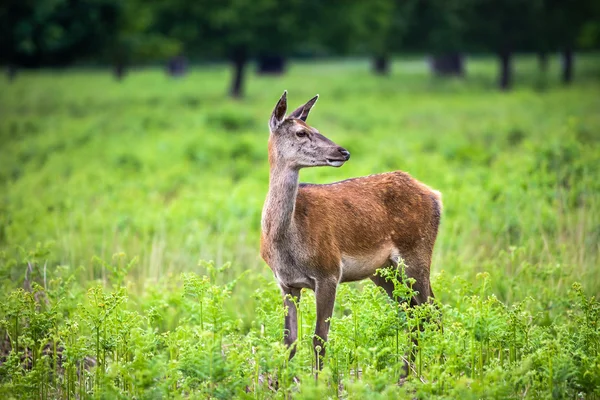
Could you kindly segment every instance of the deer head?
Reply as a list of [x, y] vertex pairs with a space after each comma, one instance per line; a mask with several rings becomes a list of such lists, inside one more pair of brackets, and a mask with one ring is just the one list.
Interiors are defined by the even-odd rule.
[[306, 104], [302, 105], [286, 117], [287, 107], [287, 91], [284, 92], [273, 111], [269, 123], [270, 132], [269, 145], [269, 160], [272, 165], [281, 165], [297, 169], [306, 167], [327, 166], [340, 167], [351, 157], [349, 152], [321, 134], [318, 130], [306, 124], [306, 120], [310, 111], [318, 99], [318, 95], [309, 100]]

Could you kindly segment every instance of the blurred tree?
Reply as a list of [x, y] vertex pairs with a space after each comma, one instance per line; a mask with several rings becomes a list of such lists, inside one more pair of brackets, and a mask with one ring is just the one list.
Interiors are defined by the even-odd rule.
[[469, 33], [472, 39], [472, 44], [477, 48], [494, 52], [498, 56], [500, 68], [498, 83], [500, 89], [507, 90], [511, 87], [513, 78], [512, 59], [514, 52], [533, 48], [535, 40], [535, 28], [534, 19], [539, 14], [540, 0], [472, 0], [472, 12], [469, 19]]
[[379, 2], [363, 2], [371, 6], [364, 10], [364, 27], [362, 31], [363, 36], [363, 40], [366, 44], [367, 50], [374, 58], [373, 65], [375, 74], [387, 74], [389, 71], [389, 59], [391, 54], [400, 50], [404, 43], [418, 0], [400, 0], [384, 1], [380, 0]]
[[258, 74], [278, 75], [284, 73], [287, 62], [287, 58], [280, 54], [270, 51], [266, 51], [258, 54], [257, 57], [257, 65], [256, 69]]
[[373, 73], [384, 75], [389, 73], [389, 62], [391, 55], [402, 47], [411, 19], [413, 12], [418, 0], [373, 0], [369, 1], [355, 0], [333, 0], [325, 3], [314, 15], [320, 20], [316, 27], [319, 39], [326, 49], [335, 54], [367, 54], [373, 58]]
[[[394, 44], [394, 39], [400, 40], [400, 37], [394, 38], [394, 29], [402, 23], [395, 24], [397, 18], [402, 18], [396, 11], [397, 3], [393, 0], [373, 0], [371, 1], [358, 1], [354, 4], [356, 8], [352, 14], [349, 14], [350, 22], [354, 25], [349, 29], [353, 29], [356, 35], [356, 48], [369, 54], [373, 57], [373, 72], [377, 74], [384, 75], [389, 73], [389, 60], [391, 51]], [[340, 18], [344, 18], [343, 12]]]
[[586, 6], [587, 12], [587, 19], [582, 23], [577, 42], [578, 46], [583, 49], [591, 49], [600, 50], [600, 1], [589, 0]]
[[472, 5], [473, 0], [431, 0], [420, 4], [418, 23], [424, 28], [423, 36], [424, 42], [421, 47], [432, 53], [431, 68], [436, 75], [453, 75], [462, 76], [464, 72], [464, 65], [462, 53], [469, 47], [466, 36], [469, 19], [473, 17], [469, 15], [469, 6]]
[[256, 45], [257, 73], [283, 73], [284, 71], [287, 57], [299, 50], [303, 43], [308, 41], [308, 31], [314, 28], [316, 21], [314, 13], [320, 7], [316, 2], [297, 0], [276, 0], [271, 2], [264, 16], [258, 21], [257, 28], [258, 41]]
[[0, 61], [8, 65], [9, 75], [14, 77], [17, 66], [32, 67], [46, 65], [57, 66], [66, 65], [77, 59], [88, 57], [96, 52], [102, 46], [105, 35], [114, 19], [114, 4], [103, 0], [4, 0], [0, 5]]
[[[227, 56], [233, 65], [233, 78], [230, 88], [230, 95], [235, 98], [243, 97], [243, 87], [246, 68], [251, 55], [255, 51], [259, 41], [258, 31], [262, 18], [277, 18], [277, 15], [269, 15], [269, 11], [274, 9], [275, 2], [270, 0], [234, 0], [212, 1], [208, 0], [209, 6], [206, 10], [208, 39], [216, 45], [217, 55]], [[274, 36], [278, 32], [272, 32]]]
[[245, 72], [250, 59], [258, 57], [258, 71], [264, 73], [283, 72], [287, 56], [302, 54], [354, 54], [372, 56], [374, 73], [388, 74], [391, 54], [406, 50], [432, 52], [434, 73], [462, 75], [463, 71], [462, 52], [471, 50], [496, 53], [500, 62], [499, 86], [508, 90], [512, 81], [511, 55], [517, 51], [537, 51], [540, 55], [540, 66], [544, 71], [548, 52], [559, 51], [563, 54], [562, 80], [567, 83], [573, 78], [575, 49], [598, 46], [600, 34], [600, 0], [331, 0], [324, 2], [317, 0], [137, 0], [3, 0], [0, 4], [0, 62], [8, 66], [8, 78], [14, 78], [18, 67], [60, 66], [81, 60], [111, 63], [117, 78], [121, 78], [131, 63], [159, 60], [176, 55], [230, 60], [233, 70], [230, 93], [233, 97], [242, 97]]
[[549, 57], [549, 53], [556, 50], [556, 47], [549, 32], [552, 22], [552, 15], [549, 2], [548, 0], [542, 0], [538, 9], [538, 13], [534, 19], [533, 24], [535, 34], [536, 46], [536, 51], [538, 59], [539, 70], [543, 81], [545, 82], [548, 68]]
[[183, 54], [179, 53], [179, 54], [169, 59], [166, 66], [166, 71], [169, 76], [176, 77], [180, 77], [186, 75], [188, 68], [188, 60]]
[[184, 45], [184, 51], [210, 58], [226, 58], [232, 63], [233, 73], [229, 92], [232, 97], [242, 97], [245, 73], [250, 59], [259, 55], [282, 58], [291, 53], [310, 25], [311, 19], [303, 20], [302, 16], [307, 15], [306, 7], [301, 0], [201, 0], [190, 2], [183, 0], [161, 1], [157, 28], [165, 35], [179, 39]]
[[[585, 26], [591, 26], [598, 21], [597, 2], [588, 0], [542, 0], [540, 9], [540, 17], [543, 21], [538, 32], [538, 41], [543, 53], [551, 50], [560, 51], [562, 55], [562, 81], [568, 85], [573, 79], [574, 67], [574, 49], [580, 45], [585, 45]], [[545, 56], [541, 55], [540, 66], [544, 70]]]
[[117, 0], [5, 0], [0, 6], [0, 60], [9, 66], [9, 74], [13, 76], [17, 66], [31, 67], [48, 66], [64, 66], [79, 60], [91, 59], [109, 61], [113, 63], [117, 77], [121, 77], [128, 62], [159, 58], [177, 51], [178, 43], [150, 31], [153, 15], [151, 3], [134, 0], [123, 1]]
[[155, 23], [159, 10], [159, 1], [129, 0], [125, 1], [113, 0], [114, 4], [114, 18], [111, 28], [105, 35], [105, 42], [101, 53], [103, 58], [113, 65], [115, 77], [120, 80], [124, 77], [127, 66], [134, 63], [160, 60], [177, 55], [181, 49], [181, 42], [175, 38], [165, 36], [156, 29]]
[[358, 30], [356, 29], [360, 0], [330, 0], [320, 4], [317, 12], [313, 15], [313, 19], [317, 21], [312, 31], [309, 31], [309, 43], [313, 46], [320, 52], [337, 55], [348, 54], [356, 51], [357, 34]]

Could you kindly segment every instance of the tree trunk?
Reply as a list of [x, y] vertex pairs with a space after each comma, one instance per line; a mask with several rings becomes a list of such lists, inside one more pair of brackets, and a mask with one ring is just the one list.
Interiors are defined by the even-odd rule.
[[121, 62], [117, 62], [114, 66], [113, 72], [115, 77], [118, 81], [121, 81], [124, 77], [126, 73], [126, 68], [125, 64]]
[[180, 54], [169, 59], [166, 70], [168, 75], [174, 77], [180, 77], [186, 75], [188, 68], [188, 63], [186, 58], [184, 55]]
[[500, 67], [499, 88], [504, 91], [509, 90], [512, 85], [512, 67], [511, 63], [512, 55], [509, 50], [500, 52], [499, 56], [500, 60]]
[[15, 64], [8, 64], [6, 71], [8, 81], [11, 82], [15, 80], [17, 75], [18, 70]]
[[258, 57], [257, 74], [280, 75], [285, 72], [286, 58], [280, 55], [267, 54], [263, 54]]
[[546, 51], [539, 51], [538, 54], [538, 62], [540, 73], [545, 76], [546, 75], [548, 70], [549, 62], [548, 52]]
[[571, 47], [567, 47], [563, 52], [563, 63], [562, 80], [564, 84], [571, 84], [573, 77], [573, 70], [574, 56], [573, 51]]
[[538, 60], [539, 74], [537, 78], [537, 82], [536, 85], [538, 90], [542, 90], [546, 89], [548, 77], [547, 79], [549, 64], [549, 58], [548, 51], [545, 49], [538, 51], [537, 56]]
[[461, 54], [457, 52], [450, 52], [452, 53], [439, 54], [432, 57], [431, 62], [431, 68], [434, 74], [438, 76], [464, 76], [464, 65], [463, 58]]
[[235, 49], [232, 55], [232, 60], [234, 68], [234, 75], [232, 85], [230, 91], [230, 95], [235, 98], [239, 98], [243, 97], [243, 85], [245, 68], [247, 64], [247, 55], [245, 49], [240, 47]]
[[380, 55], [379, 56], [375, 56], [373, 60], [373, 72], [377, 75], [388, 75], [390, 71], [390, 65], [388, 56]]

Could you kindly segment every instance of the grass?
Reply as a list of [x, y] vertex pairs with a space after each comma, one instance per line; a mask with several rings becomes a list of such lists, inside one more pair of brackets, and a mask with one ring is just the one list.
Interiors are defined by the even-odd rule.
[[[169, 79], [156, 69], [135, 70], [123, 83], [114, 82], [106, 71], [84, 70], [25, 72], [13, 83], [0, 82], [0, 287], [0, 393], [6, 398], [137, 398], [188, 397], [306, 398], [489, 397], [600, 397], [599, 266], [600, 228], [600, 84], [597, 55], [579, 56], [576, 82], [568, 88], [556, 83], [558, 64], [554, 62], [545, 80], [536, 75], [534, 58], [518, 58], [515, 89], [508, 94], [494, 91], [495, 62], [485, 58], [469, 60], [466, 80], [432, 78], [421, 61], [395, 62], [391, 77], [370, 76], [365, 61], [294, 64], [282, 78], [249, 76], [246, 98], [240, 102], [224, 98], [230, 72], [220, 66], [196, 68], [184, 79]], [[315, 297], [304, 291], [300, 306], [301, 336], [297, 357], [289, 362], [282, 343], [284, 311], [272, 274], [258, 255], [261, 207], [267, 188], [267, 119], [282, 91], [287, 88], [292, 107], [319, 93], [321, 97], [308, 122], [352, 153], [352, 160], [340, 169], [322, 168], [302, 171], [301, 180], [322, 183], [401, 168], [444, 194], [444, 214], [433, 261], [432, 282], [442, 313], [444, 331], [427, 322], [437, 309], [398, 310], [372, 283], [344, 285], [338, 294], [324, 370], [317, 382], [313, 378], [311, 350]], [[403, 355], [412, 347], [409, 326], [424, 325], [410, 376], [402, 386], [397, 384]]]

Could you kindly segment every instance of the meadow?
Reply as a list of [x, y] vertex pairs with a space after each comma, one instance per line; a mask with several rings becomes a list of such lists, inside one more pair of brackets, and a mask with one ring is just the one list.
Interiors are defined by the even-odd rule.
[[[487, 57], [468, 59], [466, 79], [434, 79], [422, 60], [396, 60], [389, 77], [372, 76], [367, 61], [294, 62], [285, 76], [249, 76], [244, 100], [225, 98], [230, 71], [222, 65], [196, 67], [183, 79], [169, 79], [159, 67], [134, 70], [120, 83], [105, 70], [25, 71], [12, 83], [0, 81], [0, 397], [5, 398], [141, 398], [349, 398], [600, 398], [600, 119], [600, 57], [592, 54], [578, 56], [576, 81], [568, 88], [558, 83], [558, 61], [553, 59], [546, 77], [539, 76], [534, 57], [517, 59], [515, 89], [506, 93], [495, 90], [496, 61]], [[344, 167], [304, 169], [300, 181], [320, 183], [400, 169], [443, 193], [444, 209], [432, 267], [432, 284], [438, 305], [411, 309], [393, 304], [370, 282], [343, 285], [338, 293], [324, 368], [315, 381], [311, 343], [314, 324], [314, 295], [305, 290], [300, 305], [300, 336], [297, 355], [290, 362], [283, 341], [283, 303], [273, 275], [258, 255], [261, 211], [268, 185], [267, 121], [284, 88], [291, 108], [321, 94], [308, 122], [353, 154]], [[406, 352], [416, 353], [408, 378], [398, 381]], [[398, 292], [410, 297], [410, 288], [398, 283]], [[418, 348], [412, 348], [411, 334], [419, 337]]]

